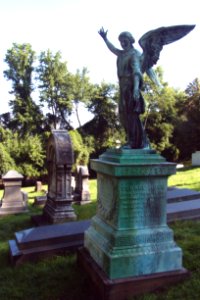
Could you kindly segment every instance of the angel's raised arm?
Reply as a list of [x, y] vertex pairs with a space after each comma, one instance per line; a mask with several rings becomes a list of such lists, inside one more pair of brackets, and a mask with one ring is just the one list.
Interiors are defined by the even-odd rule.
[[107, 35], [108, 30], [105, 31], [103, 27], [98, 31], [98, 32], [103, 39], [107, 46], [110, 51], [116, 55], [118, 55], [120, 52], [120, 50], [118, 49], [108, 40]]

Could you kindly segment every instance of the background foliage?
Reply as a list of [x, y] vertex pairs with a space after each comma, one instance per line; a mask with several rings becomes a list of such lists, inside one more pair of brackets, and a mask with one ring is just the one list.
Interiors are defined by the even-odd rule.
[[[69, 131], [74, 147], [76, 161], [74, 167], [78, 164], [87, 164], [90, 158], [96, 158], [108, 148], [125, 143], [125, 133], [119, 122], [118, 115], [118, 101], [119, 95], [118, 86], [109, 83], [93, 84], [90, 80], [86, 67], [73, 74], [68, 70], [67, 62], [63, 61], [60, 52], [53, 53], [49, 50], [43, 51], [37, 55], [30, 44], [19, 44], [15, 43], [7, 51], [5, 58], [7, 65], [4, 75], [11, 83], [11, 98], [9, 102], [10, 111], [0, 115], [0, 169], [1, 175], [11, 168], [15, 168], [27, 177], [38, 177], [45, 173], [45, 159], [48, 137], [53, 129], [65, 129]], [[176, 90], [163, 81], [163, 70], [158, 66], [156, 72], [163, 86], [159, 91], [146, 75], [143, 92], [146, 103], [146, 112], [142, 117], [152, 148], [163, 155], [167, 160], [177, 162], [190, 160], [193, 152], [200, 149], [200, 84], [197, 78], [187, 85], [185, 91]], [[93, 114], [93, 119], [85, 124], [81, 124], [82, 106]], [[77, 117], [78, 128], [72, 128], [72, 115]]]

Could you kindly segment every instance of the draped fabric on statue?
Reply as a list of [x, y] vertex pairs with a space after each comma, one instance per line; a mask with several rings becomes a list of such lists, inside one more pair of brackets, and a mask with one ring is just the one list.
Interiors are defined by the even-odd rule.
[[137, 101], [133, 99], [133, 81], [131, 77], [124, 77], [119, 79], [120, 92], [119, 109], [119, 114], [121, 123], [125, 129], [128, 139], [127, 143], [134, 149], [144, 148], [146, 145], [146, 137], [142, 123], [139, 116], [140, 114], [144, 113], [145, 109], [145, 105], [144, 100], [141, 94], [139, 99]]

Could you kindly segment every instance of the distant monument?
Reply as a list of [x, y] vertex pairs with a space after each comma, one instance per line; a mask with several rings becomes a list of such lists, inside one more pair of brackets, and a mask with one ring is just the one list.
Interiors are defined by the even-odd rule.
[[88, 168], [87, 166], [79, 165], [77, 168], [75, 176], [75, 189], [73, 195], [73, 200], [75, 204], [83, 205], [91, 202], [90, 198], [89, 183], [89, 173]]
[[[89, 174], [88, 167], [84, 165], [78, 165], [76, 169], [75, 176], [73, 177], [72, 175], [71, 180], [71, 185], [72, 199], [72, 203], [79, 205], [83, 205], [86, 204], [91, 203], [90, 197], [89, 184]], [[36, 196], [34, 201], [34, 205], [43, 205], [46, 203], [47, 199], [47, 195], [42, 195], [44, 196]]]
[[35, 192], [39, 192], [43, 190], [42, 183], [41, 181], [36, 181], [35, 186]]
[[148, 32], [140, 38], [139, 43], [143, 50], [142, 54], [133, 47], [134, 37], [128, 32], [123, 32], [118, 36], [123, 50], [115, 48], [107, 38], [107, 31], [101, 28], [99, 33], [104, 40], [109, 50], [117, 56], [117, 67], [120, 91], [119, 110], [120, 121], [126, 132], [127, 143], [119, 149], [109, 149], [97, 159], [91, 161], [91, 168], [97, 172], [97, 212], [92, 220], [91, 225], [85, 234], [84, 247], [79, 252], [78, 261], [87, 272], [97, 294], [101, 300], [123, 300], [129, 297], [150, 291], [183, 280], [189, 273], [182, 267], [182, 249], [176, 245], [173, 236], [173, 232], [166, 223], [166, 204], [167, 182], [168, 176], [176, 172], [176, 165], [168, 162], [161, 156], [151, 149], [139, 116], [145, 111], [145, 104], [141, 93], [144, 71], [159, 86], [159, 82], [152, 67], [158, 61], [160, 53], [164, 45], [171, 43], [181, 38], [192, 30], [194, 26], [183, 25], [179, 26], [163, 27]]
[[48, 187], [47, 200], [43, 210], [43, 215], [51, 224], [60, 223], [76, 219], [76, 214], [75, 216], [74, 210], [71, 205], [72, 201], [71, 180], [71, 171], [74, 160], [74, 156], [70, 136], [66, 130], [53, 130], [51, 136], [49, 137], [47, 149], [48, 178]]
[[4, 187], [4, 193], [2, 201], [1, 199], [0, 211], [0, 215], [16, 214], [20, 213], [24, 213], [28, 211], [27, 204], [27, 194], [21, 190], [22, 183], [23, 177], [21, 174], [14, 170], [10, 170], [3, 176], [2, 176]]
[[195, 151], [197, 152], [192, 153], [192, 166], [200, 166], [200, 151]]

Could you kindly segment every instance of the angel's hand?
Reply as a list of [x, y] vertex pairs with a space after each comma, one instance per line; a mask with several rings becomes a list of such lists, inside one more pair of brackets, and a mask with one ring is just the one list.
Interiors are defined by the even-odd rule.
[[98, 31], [98, 32], [103, 39], [105, 40], [107, 38], [107, 34], [108, 30], [105, 31], [103, 27]]

